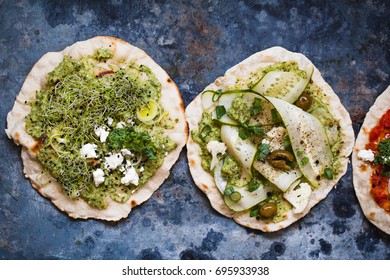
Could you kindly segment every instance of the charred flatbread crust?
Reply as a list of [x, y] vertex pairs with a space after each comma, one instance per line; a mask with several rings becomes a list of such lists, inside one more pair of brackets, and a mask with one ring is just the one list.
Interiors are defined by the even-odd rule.
[[[284, 228], [306, 215], [312, 207], [326, 197], [339, 180], [346, 172], [350, 154], [351, 154], [354, 142], [354, 134], [350, 117], [348, 113], [341, 103], [339, 98], [328, 84], [323, 79], [318, 69], [314, 66], [310, 60], [300, 53], [293, 53], [281, 47], [273, 47], [254, 54], [240, 63], [227, 70], [224, 76], [218, 78], [211, 84], [206, 87], [205, 90], [215, 90], [222, 89], [222, 91], [235, 84], [237, 80], [245, 80], [249, 78], [253, 72], [260, 68], [266, 67], [277, 62], [290, 61], [296, 61], [300, 69], [304, 69], [311, 65], [315, 68], [312, 77], [313, 83], [320, 87], [326, 95], [327, 102], [330, 104], [330, 112], [336, 119], [340, 121], [341, 131], [344, 142], [341, 147], [340, 160], [341, 166], [340, 171], [332, 180], [324, 181], [321, 186], [312, 193], [309, 203], [304, 212], [296, 214], [291, 210], [286, 213], [287, 218], [280, 222], [276, 223], [269, 223], [250, 217], [248, 212], [233, 212], [226, 206], [220, 193], [215, 184], [213, 177], [201, 167], [200, 146], [189, 137], [187, 144], [188, 157], [190, 170], [195, 183], [208, 197], [213, 208], [223, 215], [231, 218], [243, 226], [268, 232], [276, 231]], [[186, 108], [186, 115], [190, 131], [198, 129], [198, 124], [202, 117], [203, 112], [200, 93]]]
[[[181, 151], [187, 140], [187, 126], [185, 120], [183, 100], [176, 85], [164, 70], [149, 56], [142, 50], [122, 40], [107, 36], [98, 36], [85, 41], [80, 41], [66, 48], [60, 52], [50, 52], [46, 54], [35, 64], [26, 78], [12, 110], [7, 117], [7, 127], [6, 132], [8, 137], [13, 139], [15, 143], [22, 146], [21, 154], [24, 166], [24, 174], [31, 182], [33, 186], [39, 193], [48, 198], [62, 211], [66, 212], [71, 218], [93, 218], [114, 221], [127, 217], [132, 208], [147, 200], [159, 187], [169, 175], [171, 168], [178, 158]], [[47, 74], [56, 68], [66, 55], [70, 56], [75, 59], [80, 59], [85, 56], [92, 54], [99, 48], [106, 48], [114, 51], [114, 56], [106, 63], [132, 62], [149, 67], [155, 75], [161, 84], [161, 90], [162, 94], [161, 103], [173, 119], [179, 119], [173, 129], [167, 130], [172, 141], [177, 142], [177, 147], [166, 156], [163, 164], [149, 180], [141, 187], [124, 203], [119, 203], [109, 199], [107, 208], [100, 210], [92, 207], [83, 200], [73, 200], [62, 191], [62, 187], [55, 180], [45, 173], [37, 179], [43, 168], [35, 156], [39, 148], [39, 143], [25, 131], [25, 117], [30, 113], [31, 107], [24, 102], [35, 100], [36, 94], [45, 86]]]
[[358, 152], [365, 149], [366, 145], [369, 141], [369, 136], [371, 129], [375, 127], [383, 115], [390, 107], [390, 85], [376, 100], [370, 109], [367, 113], [362, 126], [358, 134], [352, 156], [353, 177], [354, 189], [363, 212], [368, 220], [380, 229], [390, 235], [390, 215], [383, 208], [379, 207], [373, 198], [370, 193], [370, 186], [372, 170], [371, 164], [358, 159], [357, 156]]

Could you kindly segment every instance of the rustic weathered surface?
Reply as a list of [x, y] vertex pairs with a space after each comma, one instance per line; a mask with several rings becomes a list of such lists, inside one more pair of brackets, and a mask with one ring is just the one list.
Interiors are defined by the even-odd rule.
[[25, 77], [35, 62], [47, 51], [58, 51], [75, 42], [99, 35], [109, 35], [119, 37], [143, 49], [164, 68], [179, 86], [186, 105], [207, 85], [229, 68], [255, 52], [276, 45], [305, 54], [317, 66], [349, 111], [357, 133], [369, 107], [390, 82], [389, 43], [390, 5], [384, 1], [316, 1], [309, 5], [303, 1], [210, 1], [169, 1], [165, 3], [158, 1], [99, 1], [73, 1], [25, 0], [21, 1], [0, 1], [0, 130], [0, 227], [0, 259], [246, 259], [390, 259], [390, 237], [379, 231], [364, 218], [354, 193], [350, 169], [330, 195], [303, 219], [282, 231], [267, 234], [246, 229], [213, 211], [206, 198], [193, 183], [188, 168], [184, 149], [170, 177], [148, 202], [134, 209], [129, 218], [116, 223], [106, 223], [94, 220], [83, 221], [73, 220], [57, 210], [50, 202], [38, 194], [23, 176], [19, 149], [5, 136], [6, 115], [11, 108]]

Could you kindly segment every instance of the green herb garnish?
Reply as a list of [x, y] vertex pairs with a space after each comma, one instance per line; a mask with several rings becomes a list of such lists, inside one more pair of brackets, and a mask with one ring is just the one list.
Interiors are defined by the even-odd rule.
[[216, 106], [216, 115], [217, 119], [219, 119], [224, 115], [226, 114], [226, 110], [224, 106], [223, 105], [220, 105]]
[[258, 151], [257, 158], [259, 160], [263, 160], [269, 155], [270, 151], [270, 145], [265, 143], [263, 144], [262, 144], [258, 147]]
[[261, 99], [257, 98], [256, 97], [251, 108], [250, 109], [250, 115], [253, 116], [257, 115], [261, 113], [263, 108], [262, 107], [261, 103]]

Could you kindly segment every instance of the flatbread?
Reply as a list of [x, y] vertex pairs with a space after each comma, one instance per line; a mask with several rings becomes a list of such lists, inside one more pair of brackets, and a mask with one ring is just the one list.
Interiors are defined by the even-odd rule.
[[368, 220], [380, 229], [390, 235], [390, 214], [388, 213], [382, 208], [377, 205], [370, 193], [370, 185], [372, 170], [371, 164], [358, 159], [357, 155], [360, 150], [365, 150], [366, 145], [369, 141], [369, 134], [372, 128], [376, 126], [383, 115], [390, 107], [390, 85], [376, 100], [370, 109], [367, 113], [362, 126], [358, 134], [352, 156], [353, 177], [354, 189], [363, 212]]
[[[232, 212], [225, 204], [221, 194], [215, 185], [214, 178], [201, 167], [200, 146], [189, 137], [187, 144], [188, 157], [190, 170], [195, 183], [207, 196], [213, 208], [223, 215], [233, 219], [243, 226], [268, 232], [276, 231], [286, 227], [306, 215], [314, 205], [326, 197], [342, 176], [345, 174], [354, 142], [354, 134], [350, 117], [348, 113], [341, 103], [339, 98], [334, 92], [330, 86], [325, 82], [317, 68], [315, 68], [311, 61], [303, 55], [299, 53], [293, 53], [281, 47], [273, 47], [257, 53], [256, 53], [228, 70], [224, 76], [218, 78], [211, 84], [206, 87], [205, 90], [226, 90], [238, 81], [249, 79], [256, 70], [278, 62], [291, 61], [297, 61], [299, 69], [307, 69], [309, 65], [314, 67], [312, 78], [313, 83], [320, 87], [326, 95], [327, 101], [330, 105], [330, 112], [336, 119], [340, 121], [341, 131], [344, 142], [341, 147], [340, 160], [340, 172], [331, 180], [326, 181], [317, 190], [313, 191], [308, 205], [303, 213], [296, 214], [291, 210], [287, 212], [287, 218], [281, 222], [275, 223], [269, 223], [251, 218], [247, 212]], [[197, 130], [199, 121], [201, 120], [203, 111], [201, 99], [201, 93], [186, 107], [186, 115], [190, 131]]]
[[[93, 218], [114, 221], [127, 217], [132, 208], [149, 199], [169, 175], [171, 168], [178, 158], [181, 151], [187, 140], [187, 126], [185, 120], [183, 100], [177, 87], [165, 71], [142, 50], [122, 40], [113, 37], [103, 36], [98, 36], [85, 41], [78, 42], [59, 52], [50, 52], [46, 54], [35, 64], [26, 78], [12, 110], [7, 117], [8, 128], [6, 130], [8, 137], [13, 139], [17, 145], [22, 145], [21, 153], [24, 166], [24, 174], [31, 182], [33, 187], [42, 195], [50, 199], [60, 210], [66, 212], [71, 218]], [[35, 100], [36, 94], [45, 86], [47, 74], [56, 68], [66, 55], [76, 59], [92, 54], [99, 48], [106, 48], [114, 51], [114, 56], [106, 62], [115, 64], [132, 61], [140, 65], [144, 65], [150, 68], [161, 84], [161, 104], [169, 113], [172, 118], [178, 120], [173, 129], [167, 130], [172, 141], [178, 146], [166, 156], [163, 164], [146, 183], [130, 196], [129, 200], [124, 203], [118, 203], [109, 199], [107, 208], [100, 210], [92, 207], [83, 200], [73, 200], [64, 193], [60, 185], [46, 173], [37, 180], [37, 176], [41, 173], [42, 167], [36, 157], [39, 143], [25, 131], [25, 117], [30, 113], [31, 107], [24, 102]], [[46, 185], [41, 183], [52, 181]]]

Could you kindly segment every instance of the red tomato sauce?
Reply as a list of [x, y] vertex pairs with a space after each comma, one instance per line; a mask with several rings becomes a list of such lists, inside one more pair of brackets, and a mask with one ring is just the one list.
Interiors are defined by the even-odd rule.
[[[388, 188], [389, 181], [389, 177], [382, 176], [383, 164], [377, 165], [372, 165], [373, 171], [371, 175], [371, 188], [370, 192], [372, 196], [378, 205], [386, 211], [390, 213], [390, 198]], [[390, 139], [390, 108], [381, 118], [377, 125], [370, 131], [369, 138], [369, 142], [366, 146], [366, 149], [371, 149], [375, 154], [379, 154], [378, 147], [379, 142], [385, 139]]]

